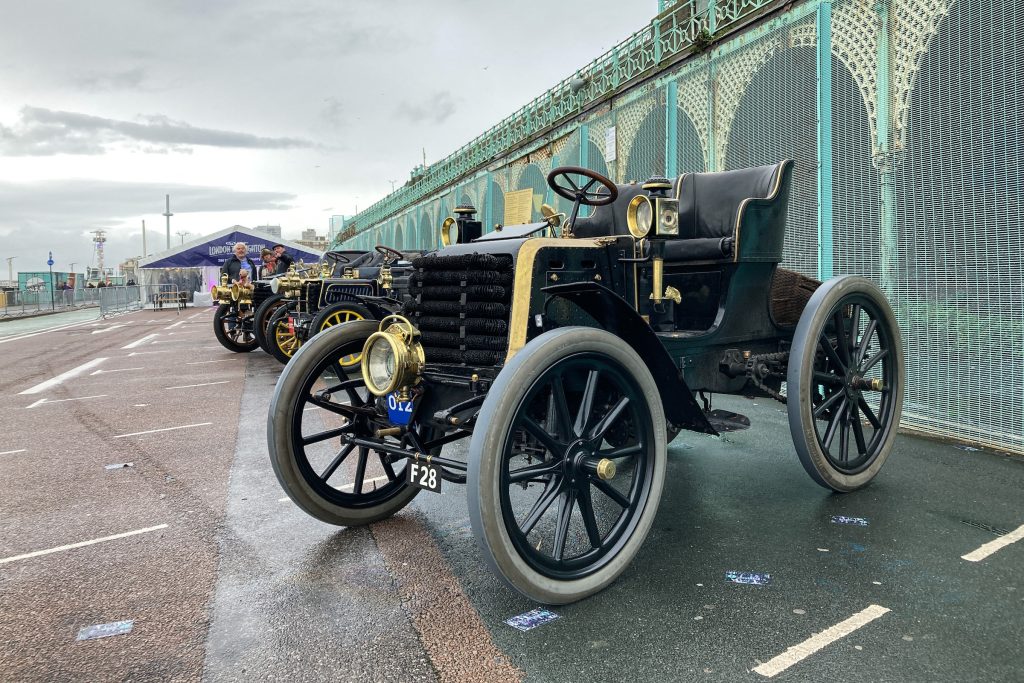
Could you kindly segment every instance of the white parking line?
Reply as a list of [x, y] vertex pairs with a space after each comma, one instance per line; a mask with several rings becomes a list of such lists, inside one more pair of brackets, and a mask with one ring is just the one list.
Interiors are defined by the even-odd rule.
[[789, 648], [785, 652], [754, 668], [753, 671], [765, 677], [772, 677], [785, 670], [832, 643], [848, 635], [865, 625], [889, 612], [888, 608], [872, 605], [845, 620], [809, 638], [801, 643]]
[[233, 357], [229, 359], [222, 359], [210, 360], [191, 362], [187, 362], [186, 365], [192, 365], [213, 363], [224, 362], [231, 362], [235, 360]]
[[163, 329], [167, 330], [172, 329], [178, 326], [183, 324], [186, 320], [181, 320]]
[[168, 524], [163, 524], [156, 526], [122, 533], [81, 542], [33, 552], [1, 559], [0, 564], [3, 564], [16, 561], [50, 554], [63, 551], [87, 546], [118, 539], [151, 532], [167, 528]]
[[91, 396], [51, 400], [43, 398], [26, 407], [26, 409], [31, 409], [43, 404], [84, 400], [105, 397], [108, 395], [93, 395]]
[[199, 423], [180, 426], [157, 429], [119, 435], [114, 436], [111, 438], [122, 438], [147, 434], [170, 431], [195, 427], [212, 425], [212, 422], [206, 422], [204, 423]]
[[84, 321], [75, 323], [65, 324], [39, 330], [35, 332], [12, 336], [0, 339], [0, 344], [24, 339], [51, 332], [64, 330], [87, 324], [90, 321]]
[[980, 561], [1004, 547], [1009, 545], [1024, 538], [1024, 525], [1021, 526], [1007, 534], [985, 544], [968, 554], [961, 556], [963, 560], [974, 562]]
[[229, 383], [229, 381], [219, 381], [215, 382], [212, 382], [195, 384], [167, 387], [164, 389], [175, 389], [190, 388], [199, 387]]
[[93, 335], [100, 334], [114, 330], [119, 328], [126, 327], [122, 324], [116, 324], [108, 327], [92, 331], [91, 334]]
[[141, 338], [122, 347], [121, 346], [122, 350], [133, 349], [158, 336], [158, 333], [154, 333], [145, 336]]
[[191, 320], [204, 314], [208, 312], [209, 311], [205, 310], [194, 314], [188, 317], [188, 320]]
[[19, 450], [15, 450], [0, 452], [0, 455], [5, 455], [14, 454], [24, 452], [28, 449], [17, 449]]
[[140, 367], [132, 367], [130, 368], [124, 368], [108, 370], [104, 370], [100, 369], [89, 374], [92, 376], [103, 374], [108, 374], [127, 371], [134, 371], [143, 370], [146, 368]]
[[52, 387], [57, 386], [68, 380], [105, 361], [108, 358], [97, 358], [77, 367], [63, 373], [21, 392], [20, 395], [39, 393]]
[[127, 355], [130, 357], [140, 355], [163, 353], [171, 352], [168, 350], [151, 350], [153, 351], [132, 352]]

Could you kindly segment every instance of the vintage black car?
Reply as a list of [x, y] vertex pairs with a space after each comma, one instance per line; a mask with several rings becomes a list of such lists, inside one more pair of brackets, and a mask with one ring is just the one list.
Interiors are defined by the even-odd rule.
[[[325, 329], [344, 322], [367, 319], [378, 319], [399, 309], [412, 267], [403, 253], [380, 244], [371, 251], [328, 251], [320, 267], [301, 274], [295, 269], [271, 281], [273, 293], [257, 313], [257, 318], [267, 321], [257, 338], [262, 348], [285, 364], [306, 340]], [[358, 356], [348, 362], [358, 362]]]
[[[269, 449], [276, 476], [293, 501], [313, 517], [337, 525], [361, 525], [393, 515], [423, 489], [439, 491], [442, 481], [467, 483], [471, 525], [488, 565], [510, 586], [541, 603], [569, 603], [599, 591], [617, 577], [634, 557], [653, 523], [666, 475], [667, 443], [682, 429], [712, 434], [749, 425], [745, 416], [711, 409], [711, 393], [761, 395], [785, 402], [796, 453], [813, 481], [838, 492], [855, 490], [871, 482], [892, 450], [905, 388], [901, 334], [882, 292], [866, 278], [844, 275], [821, 283], [780, 267], [793, 163], [618, 185], [591, 170], [559, 167], [547, 177], [554, 192], [573, 201], [571, 215], [532, 225], [507, 227], [484, 235], [469, 206], [444, 226], [451, 246], [416, 259], [402, 315], [341, 325], [314, 338], [297, 353], [279, 378], [268, 418]], [[441, 446], [469, 438], [466, 460]], [[354, 353], [362, 356], [358, 371], [339, 364]], [[560, 222], [560, 239], [541, 236]], [[578, 217], [581, 204], [595, 207], [591, 216]]]
[[259, 318], [256, 314], [264, 301], [271, 296], [270, 282], [257, 281], [244, 286], [229, 284], [227, 274], [221, 276], [220, 284], [211, 287], [211, 294], [218, 307], [214, 314], [213, 324], [215, 335], [220, 344], [229, 350], [238, 353], [250, 352], [259, 346], [256, 333], [260, 326]]

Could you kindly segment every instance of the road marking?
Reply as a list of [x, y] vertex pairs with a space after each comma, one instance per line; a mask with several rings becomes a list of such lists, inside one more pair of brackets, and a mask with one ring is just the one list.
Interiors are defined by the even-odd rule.
[[168, 350], [152, 350], [154, 351], [132, 352], [127, 355], [130, 357], [140, 355], [163, 353], [171, 352]]
[[974, 562], [980, 561], [1004, 547], [1024, 538], [1024, 524], [1016, 529], [981, 546], [972, 552], [962, 556], [963, 560]]
[[24, 452], [28, 449], [17, 449], [19, 450], [15, 450], [0, 452], [0, 455], [5, 455], [14, 454]]
[[213, 363], [222, 362], [230, 362], [236, 360], [233, 358], [228, 359], [222, 359], [201, 361], [193, 362], [189, 362], [185, 365], [192, 365]]
[[31, 409], [43, 404], [73, 401], [93, 399], [96, 398], [105, 397], [108, 395], [94, 395], [90, 396], [64, 399], [50, 400], [44, 398], [40, 399], [34, 403], [26, 407], [26, 409]]
[[203, 310], [188, 317], [188, 320], [191, 320], [204, 314], [208, 312], [208, 310]]
[[186, 321], [182, 320], [181, 320], [163, 329], [167, 330], [172, 329], [182, 324]]
[[108, 358], [97, 358], [77, 367], [63, 373], [21, 392], [20, 395], [39, 393], [52, 387], [60, 385], [65, 381], [72, 378], [105, 361]]
[[151, 532], [167, 528], [168, 524], [164, 524], [156, 526], [122, 533], [81, 542], [33, 552], [1, 559], [0, 564], [41, 556], [87, 546], [118, 539]]
[[219, 381], [215, 382], [212, 382], [178, 386], [166, 387], [167, 390], [174, 389], [190, 388], [199, 387], [229, 383], [229, 381]]
[[772, 677], [785, 670], [832, 643], [848, 635], [865, 625], [889, 612], [888, 608], [872, 605], [866, 609], [794, 646], [788, 648], [785, 652], [754, 668], [753, 671], [765, 677]]
[[147, 434], [170, 431], [195, 427], [212, 425], [212, 422], [207, 422], [203, 423], [199, 423], [173, 427], [150, 430], [113, 436], [112, 438], [122, 438]]
[[154, 333], [145, 336], [141, 338], [122, 347], [121, 346], [122, 350], [133, 349], [158, 336], [158, 333]]
[[92, 335], [105, 333], [115, 329], [126, 327], [122, 324], [117, 324], [101, 329], [95, 330], [91, 332]]
[[107, 374], [119, 372], [130, 371], [144, 370], [146, 368], [140, 367], [134, 367], [132, 368], [125, 368], [108, 370], [104, 370], [100, 369], [89, 374], [92, 376], [103, 374]]
[[81, 322], [65, 324], [43, 329], [33, 332], [4, 338], [0, 340], [0, 344], [12, 341], [15, 341], [32, 337], [45, 333], [64, 330], [87, 324], [89, 321], [81, 321]]

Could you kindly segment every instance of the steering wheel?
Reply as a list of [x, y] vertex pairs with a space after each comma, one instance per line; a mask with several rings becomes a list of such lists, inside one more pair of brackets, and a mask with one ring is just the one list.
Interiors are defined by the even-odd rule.
[[403, 259], [404, 255], [399, 251], [384, 245], [379, 244], [374, 247], [375, 251], [383, 256], [386, 263], [390, 264], [391, 262]]
[[340, 252], [336, 251], [327, 251], [324, 256], [325, 260], [328, 260], [343, 264], [350, 262], [350, 258], [346, 255]]
[[[561, 197], [588, 206], [603, 206], [611, 203], [618, 197], [618, 189], [614, 182], [602, 175], [590, 169], [573, 166], [562, 166], [554, 169], [547, 175], [547, 181], [552, 190]], [[590, 180], [579, 187], [570, 175], [578, 175]], [[607, 192], [601, 192], [590, 189], [598, 182]], [[568, 186], [558, 183], [561, 178]]]

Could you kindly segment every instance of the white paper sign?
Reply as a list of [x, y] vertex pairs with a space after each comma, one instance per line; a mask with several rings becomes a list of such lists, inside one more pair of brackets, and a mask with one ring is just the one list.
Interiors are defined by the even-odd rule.
[[606, 162], [613, 162], [616, 158], [616, 128], [613, 126], [606, 130], [605, 151], [604, 155]]

